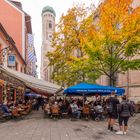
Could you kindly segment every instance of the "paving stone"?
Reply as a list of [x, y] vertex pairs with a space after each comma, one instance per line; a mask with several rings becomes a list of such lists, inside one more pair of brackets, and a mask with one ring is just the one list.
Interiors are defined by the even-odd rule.
[[[4, 123], [0, 123], [0, 140], [139, 140], [140, 138], [140, 114], [137, 114], [137, 116], [130, 119], [129, 124], [129, 130], [127, 135], [125, 135], [119, 136], [114, 133], [107, 131], [106, 126], [107, 128], [107, 121], [97, 122], [91, 120], [89, 121], [80, 120], [76, 121], [72, 121], [69, 119], [63, 119], [56, 121], [49, 119], [44, 119], [43, 116], [44, 115], [42, 110], [39, 111], [34, 111], [24, 119], [19, 121], [11, 121], [13, 120]], [[117, 122], [114, 129], [118, 129], [118, 123]]]

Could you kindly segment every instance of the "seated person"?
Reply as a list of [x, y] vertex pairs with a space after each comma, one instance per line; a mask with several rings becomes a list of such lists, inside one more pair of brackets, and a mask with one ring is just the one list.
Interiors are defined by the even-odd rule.
[[7, 105], [7, 103], [3, 103], [1, 107], [4, 115], [9, 116], [11, 116], [11, 113]]
[[24, 107], [26, 112], [30, 112], [32, 108], [32, 103], [30, 102], [26, 102]]
[[14, 104], [14, 102], [12, 100], [7, 103], [8, 108], [13, 108]]
[[27, 103], [23, 102], [23, 103], [18, 105], [20, 108], [26, 110], [28, 107]]
[[52, 106], [51, 108], [52, 114], [59, 114], [59, 107], [57, 102], [55, 102]]
[[16, 104], [16, 105], [12, 111], [14, 110], [14, 111], [18, 113], [16, 114], [22, 115], [26, 115], [27, 113], [23, 107], [22, 109], [22, 104]]
[[79, 119], [81, 115], [81, 111], [80, 111], [76, 101], [75, 99], [70, 105], [71, 109], [73, 115], [77, 117], [75, 118], [78, 118]]
[[95, 111], [98, 113], [103, 113], [103, 108], [99, 103], [98, 105], [94, 107]]
[[103, 118], [103, 111], [104, 111], [102, 106], [99, 104], [94, 107], [94, 112], [92, 112], [92, 118], [96, 120], [102, 120]]
[[82, 109], [83, 113], [84, 114], [89, 114], [90, 112], [90, 107], [87, 101], [84, 103], [83, 110]]
[[45, 114], [50, 115], [51, 113], [51, 104], [49, 102], [45, 104], [44, 109]]
[[37, 100], [35, 98], [32, 103], [32, 108], [35, 110], [37, 110]]
[[15, 106], [12, 111], [10, 112], [12, 112], [12, 116], [15, 117], [19, 117], [20, 116], [19, 112]]
[[61, 113], [68, 113], [68, 107], [65, 101], [62, 103], [61, 109], [60, 107]]

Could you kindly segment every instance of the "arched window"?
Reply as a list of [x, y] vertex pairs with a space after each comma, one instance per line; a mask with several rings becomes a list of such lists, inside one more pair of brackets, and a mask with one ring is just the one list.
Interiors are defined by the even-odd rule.
[[49, 22], [49, 29], [52, 29], [52, 24], [53, 23]]

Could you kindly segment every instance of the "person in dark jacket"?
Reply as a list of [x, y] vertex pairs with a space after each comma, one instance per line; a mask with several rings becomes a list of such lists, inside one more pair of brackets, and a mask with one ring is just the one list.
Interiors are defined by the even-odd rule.
[[116, 93], [114, 91], [111, 93], [111, 97], [108, 98], [106, 102], [107, 104], [107, 109], [109, 105], [111, 107], [109, 108], [111, 109], [107, 110], [108, 114], [108, 130], [113, 131], [117, 131], [113, 129], [113, 127], [115, 123], [115, 119], [119, 118], [118, 117], [117, 110], [117, 106], [119, 103], [119, 101], [116, 97]]
[[128, 101], [126, 96], [124, 95], [122, 98], [122, 102], [121, 103], [118, 107], [119, 121], [119, 123], [120, 131], [116, 132], [116, 134], [121, 134], [119, 135], [127, 134], [128, 124], [129, 116], [130, 118], [132, 111], [133, 113], [133, 108], [129, 101]]
[[1, 109], [2, 107], [2, 110], [4, 114], [4, 115], [9, 116], [11, 116], [11, 113], [7, 105], [7, 103], [3, 103]]

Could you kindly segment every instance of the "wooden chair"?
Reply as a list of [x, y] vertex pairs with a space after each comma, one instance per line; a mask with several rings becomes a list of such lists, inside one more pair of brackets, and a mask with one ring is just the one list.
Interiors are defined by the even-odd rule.
[[57, 106], [52, 106], [51, 111], [53, 119], [56, 120], [59, 116], [59, 107]]
[[62, 112], [61, 114], [62, 118], [68, 118], [68, 112]]
[[10, 112], [12, 113], [12, 117], [15, 119], [19, 118], [23, 118], [21, 116], [21, 113], [20, 115], [17, 109], [18, 108], [15, 108]]
[[89, 119], [90, 115], [90, 110], [89, 106], [84, 106], [82, 112], [83, 116], [87, 121]]
[[45, 117], [50, 118], [51, 113], [51, 109], [49, 105], [47, 103], [44, 107], [44, 118], [47, 118]]
[[27, 115], [29, 113], [24, 110], [23, 111], [19, 111], [17, 112], [21, 115]]
[[25, 110], [29, 113], [30, 113], [32, 109], [32, 105], [33, 104], [29, 103], [27, 105], [28, 108]]
[[25, 104], [27, 105], [22, 105], [22, 107], [21, 108], [25, 110], [20, 112], [22, 113], [20, 114], [27, 115], [29, 112], [30, 114], [31, 108], [32, 110], [32, 105], [30, 104]]

